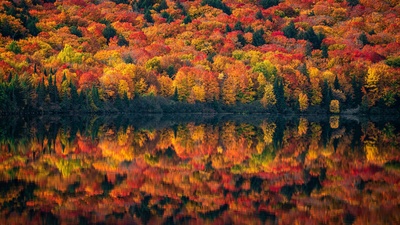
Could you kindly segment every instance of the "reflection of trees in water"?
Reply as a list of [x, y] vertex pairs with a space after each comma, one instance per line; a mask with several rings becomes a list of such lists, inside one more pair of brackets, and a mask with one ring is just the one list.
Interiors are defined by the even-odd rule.
[[[399, 131], [395, 122], [377, 123], [348, 120], [336, 118], [332, 126], [332, 120], [318, 120], [311, 118], [242, 119], [206, 118], [206, 122], [188, 122], [164, 121], [157, 126], [128, 118], [99, 118], [74, 118], [70, 120], [55, 118], [49, 121], [39, 120], [7, 120], [12, 122], [1, 124], [0, 139], [1, 146], [0, 179], [6, 182], [22, 181], [35, 184], [32, 198], [22, 201], [26, 193], [22, 189], [6, 190], [0, 202], [2, 216], [17, 210], [24, 212], [34, 210], [43, 210], [56, 219], [78, 223], [83, 220], [90, 223], [120, 221], [140, 223], [155, 223], [187, 221], [211, 222], [222, 219], [226, 222], [237, 223], [249, 220], [271, 220], [286, 223], [313, 221], [324, 223], [335, 221], [345, 221], [362, 222], [364, 217], [381, 222], [379, 215], [387, 215], [387, 221], [395, 221], [394, 215], [376, 209], [384, 207], [388, 212], [396, 212], [398, 205], [399, 158]], [[2, 223], [10, 223], [10, 217], [4, 217]], [[26, 212], [22, 217], [29, 222], [29, 218]], [[78, 212], [80, 217], [68, 216]], [[24, 207], [16, 208], [17, 203]]]

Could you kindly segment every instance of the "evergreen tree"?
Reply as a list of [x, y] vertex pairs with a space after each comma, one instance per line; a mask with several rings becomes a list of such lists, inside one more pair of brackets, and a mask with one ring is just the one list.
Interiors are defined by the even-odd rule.
[[129, 109], [129, 99], [127, 93], [128, 92], [124, 92], [123, 99], [122, 97], [122, 102], [124, 106], [124, 108], [125, 110]]
[[42, 79], [39, 83], [36, 89], [37, 99], [37, 107], [39, 107], [43, 106], [44, 100], [45, 102], [46, 95], [46, 91], [44, 83], [44, 78], [42, 78]]
[[335, 76], [334, 85], [334, 89], [339, 90], [340, 90], [341, 86], [340, 88], [340, 85], [337, 75]]
[[97, 87], [93, 86], [91, 90], [89, 91], [87, 96], [88, 102], [89, 107], [90, 111], [95, 112], [99, 111], [101, 108], [101, 104], [99, 95]]
[[328, 48], [324, 43], [321, 47], [322, 53], [322, 58], [328, 58], [329, 56], [328, 52]]
[[232, 31], [231, 27], [227, 24], [225, 28], [225, 32], [228, 33]]
[[106, 27], [102, 32], [103, 36], [107, 39], [107, 43], [109, 42], [110, 38], [111, 38], [115, 36], [116, 36], [116, 30], [111, 26], [112, 25], [108, 23], [106, 26]]
[[263, 19], [264, 19], [264, 17], [261, 10], [257, 11], [257, 12], [255, 16], [255, 18], [260, 20]]
[[350, 6], [355, 6], [359, 4], [359, 0], [346, 0], [347, 4]]
[[368, 38], [367, 37], [365, 33], [364, 32], [360, 34], [358, 38], [358, 39], [361, 43], [363, 46], [369, 44]]
[[351, 83], [353, 91], [353, 106], [357, 106], [361, 104], [362, 100], [362, 93], [361, 89], [362, 85], [360, 83], [356, 78], [357, 77], [353, 76], [352, 79]]
[[279, 4], [279, 0], [261, 0], [260, 2], [261, 6], [265, 9], [269, 8], [273, 6], [275, 6]]
[[173, 17], [169, 14], [167, 18], [166, 17], [166, 21], [168, 24], [174, 21]]
[[172, 98], [174, 101], [179, 101], [179, 96], [177, 87], [175, 87], [174, 94]]
[[123, 35], [119, 35], [118, 38], [118, 43], [117, 41], [118, 46], [122, 47], [123, 46], [129, 46], [129, 42], [127, 41]]
[[152, 7], [154, 5], [155, 1], [156, 0], [140, 0], [136, 1], [136, 0], [132, 2], [132, 7], [136, 7], [142, 9], [148, 9]]
[[308, 71], [305, 63], [304, 63], [300, 65], [298, 69], [300, 73], [304, 75], [307, 79], [308, 82], [310, 82], [310, 78], [309, 73]]
[[75, 26], [71, 26], [69, 29], [70, 33], [76, 35], [78, 37], [82, 37], [82, 32]]
[[313, 48], [311, 43], [309, 42], [307, 42], [305, 48], [305, 56], [311, 57], [312, 56], [312, 52]]
[[168, 6], [166, 0], [162, 0], [157, 8], [157, 11], [160, 12], [161, 12], [161, 10], [169, 9], [168, 8]]
[[331, 89], [327, 80], [325, 79], [323, 83], [322, 92], [322, 106], [327, 109], [329, 109], [329, 106], [332, 99]]
[[183, 22], [184, 24], [188, 24], [192, 22], [192, 20], [189, 14], [184, 18]]
[[180, 1], [177, 1], [175, 5], [176, 8], [181, 10], [182, 11], [182, 15], [185, 15], [186, 17], [187, 13], [184, 7], [181, 3]]
[[320, 33], [317, 35], [314, 31], [312, 27], [311, 27], [309, 28], [308, 28], [304, 35], [304, 39], [310, 41], [312, 43], [313, 49], [320, 49], [322, 41], [325, 37], [322, 33]]
[[253, 33], [253, 45], [257, 47], [260, 46], [264, 45], [266, 43], [264, 38], [263, 37], [264, 31], [262, 28]]
[[244, 29], [244, 33], [250, 33], [248, 32], [253, 33], [254, 31], [254, 29], [250, 26], [249, 26]]
[[202, 5], [207, 5], [211, 6], [215, 8], [221, 9], [222, 11], [228, 15], [231, 15], [231, 9], [224, 3], [220, 0], [202, 0]]
[[175, 69], [173, 65], [169, 65], [166, 70], [166, 72], [171, 79], [175, 74], [176, 73]]
[[145, 10], [144, 18], [147, 22], [152, 23], [154, 23], [154, 21], [153, 17], [152, 17], [149, 9]]
[[81, 105], [82, 103], [79, 98], [79, 94], [78, 94], [76, 86], [71, 82], [70, 83], [70, 95], [72, 107], [73, 110], [77, 110], [81, 108]]
[[51, 103], [58, 103], [59, 98], [58, 94], [58, 90], [56, 84], [56, 76], [54, 76], [54, 81], [53, 83], [52, 75], [49, 75], [48, 82], [49, 83], [48, 87], [48, 91]]
[[288, 25], [283, 28], [283, 32], [286, 37], [289, 38], [296, 38], [298, 33], [298, 31], [296, 27], [295, 26], [293, 21], [290, 21]]
[[239, 21], [234, 25], [234, 30], [243, 31], [242, 23]]
[[70, 110], [71, 106], [71, 102], [67, 92], [64, 92], [62, 95], [61, 102], [60, 107], [61, 105], [61, 110], [64, 112], [66, 112]]
[[277, 109], [279, 112], [283, 112], [284, 111], [286, 107], [286, 103], [284, 95], [284, 88], [282, 78], [279, 77], [275, 79], [273, 88], [276, 99], [276, 105]]
[[238, 41], [241, 45], [243, 48], [247, 43], [247, 42], [243, 35], [242, 35], [240, 32], [237, 36]]

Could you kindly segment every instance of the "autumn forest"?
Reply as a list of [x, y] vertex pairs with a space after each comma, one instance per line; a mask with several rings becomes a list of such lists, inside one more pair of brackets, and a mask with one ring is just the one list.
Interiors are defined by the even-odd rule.
[[239, 1], [219, 0], [174, 1], [166, 0], [120, 0], [116, 1], [88, 0], [69, 0], [65, 1], [45, 0], [2, 0], [0, 6], [0, 114], [23, 113], [138, 112], [164, 113], [175, 112], [233, 112], [328, 113], [397, 114], [400, 107], [400, 54], [400, 17], [400, 7], [397, 0], [331, 0], [327, 1], [293, 0], [243, 0]]
[[397, 0], [78, 0], [0, 0], [0, 224], [23, 225], [70, 225], [105, 224], [136, 225], [221, 224], [316, 224], [375, 225], [400, 224], [400, 4]]

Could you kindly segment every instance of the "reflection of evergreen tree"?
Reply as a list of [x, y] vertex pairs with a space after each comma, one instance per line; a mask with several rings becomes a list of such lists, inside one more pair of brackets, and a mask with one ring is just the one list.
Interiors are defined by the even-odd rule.
[[324, 148], [327, 148], [331, 138], [332, 130], [330, 126], [329, 120], [328, 122], [324, 121], [322, 123], [321, 121], [322, 132], [321, 136], [322, 142]]
[[273, 137], [273, 141], [274, 149], [276, 150], [280, 150], [283, 146], [283, 139], [285, 127], [285, 123], [284, 119], [279, 117], [276, 121], [275, 120], [276, 126], [275, 131]]
[[352, 106], [354, 107], [360, 105], [362, 101], [362, 90], [361, 92], [362, 85], [356, 78], [354, 75], [352, 78], [351, 84], [353, 91], [352, 102]]

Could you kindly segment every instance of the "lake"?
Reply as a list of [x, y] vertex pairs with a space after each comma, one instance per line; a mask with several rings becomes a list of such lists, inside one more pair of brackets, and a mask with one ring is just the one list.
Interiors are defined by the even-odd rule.
[[350, 116], [328, 116], [226, 115], [172, 115], [52, 116], [32, 118], [0, 117], [0, 224], [400, 224], [400, 121], [396, 118], [369, 118]]

